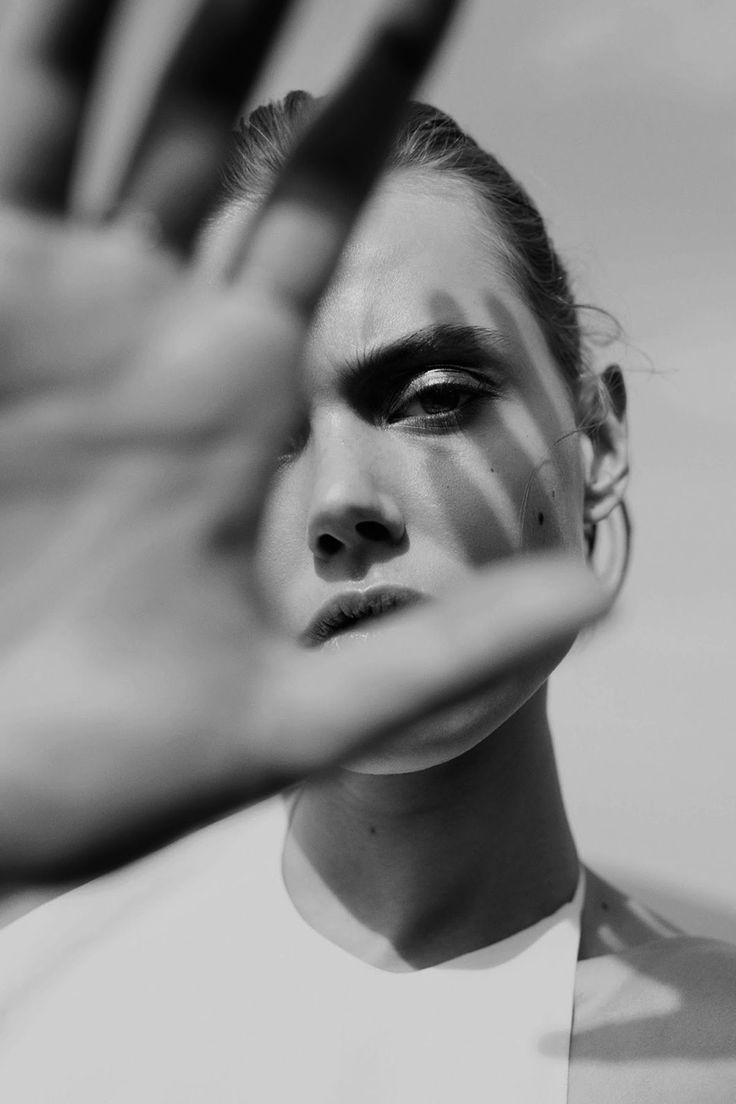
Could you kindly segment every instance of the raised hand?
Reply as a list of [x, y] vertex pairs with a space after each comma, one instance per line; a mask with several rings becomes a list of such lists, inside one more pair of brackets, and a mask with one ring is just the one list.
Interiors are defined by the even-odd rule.
[[234, 241], [215, 284], [204, 284], [189, 257], [214, 190], [231, 120], [286, 7], [274, 0], [104, 0], [25, 0], [6, 21], [0, 118], [0, 511], [0, 874], [13, 879], [63, 876], [77, 869], [115, 863], [197, 823], [334, 763], [498, 678], [512, 666], [554, 646], [603, 610], [604, 597], [575, 567], [550, 560], [496, 567], [455, 599], [396, 618], [376, 639], [325, 658], [276, 635], [248, 574], [263, 503], [282, 440], [298, 412], [297, 364], [311, 319], [358, 211], [378, 173], [402, 104], [430, 58], [454, 6], [450, 0], [394, 0], [349, 77], [301, 142], [269, 202]]

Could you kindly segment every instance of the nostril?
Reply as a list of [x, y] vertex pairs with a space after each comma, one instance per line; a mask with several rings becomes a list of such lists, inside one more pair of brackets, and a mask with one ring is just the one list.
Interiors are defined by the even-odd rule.
[[319, 552], [326, 556], [331, 556], [342, 550], [343, 544], [340, 540], [329, 534], [322, 534], [317, 541], [317, 545]]
[[351, 524], [349, 519], [345, 519], [345, 523], [332, 525], [328, 523], [312, 545], [315, 554], [324, 559], [331, 559], [347, 550], [357, 552], [363, 544], [393, 544], [395, 539], [389, 526], [379, 521], [367, 520]]
[[367, 521], [358, 523], [354, 526], [360, 536], [369, 541], [380, 542], [384, 542], [390, 539], [390, 535], [388, 529], [382, 524], [378, 522]]

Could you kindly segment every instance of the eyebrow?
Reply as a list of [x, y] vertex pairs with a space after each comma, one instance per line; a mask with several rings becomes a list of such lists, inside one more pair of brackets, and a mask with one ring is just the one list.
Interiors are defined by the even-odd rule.
[[428, 368], [446, 365], [479, 369], [490, 372], [500, 385], [514, 373], [518, 358], [509, 339], [501, 331], [470, 325], [434, 324], [410, 333], [393, 342], [370, 349], [345, 363], [341, 372], [340, 391], [359, 409], [371, 409], [389, 392]]

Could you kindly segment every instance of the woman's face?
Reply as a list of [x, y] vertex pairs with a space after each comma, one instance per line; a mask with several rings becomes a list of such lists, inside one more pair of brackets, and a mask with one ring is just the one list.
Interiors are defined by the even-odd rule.
[[[502, 251], [492, 226], [464, 184], [411, 172], [390, 176], [362, 220], [314, 324], [303, 367], [309, 418], [287, 452], [273, 485], [262, 528], [258, 571], [278, 624], [290, 635], [320, 649], [358, 645], [365, 633], [382, 632], [381, 611], [422, 598], [435, 599], [453, 590], [479, 567], [505, 557], [544, 548], [563, 548], [582, 557], [583, 477], [572, 403], [535, 319], [504, 270]], [[465, 711], [455, 710], [440, 730], [410, 733], [366, 770], [415, 770], [459, 754], [500, 724], [533, 694], [559, 659], [557, 654], [543, 668], [520, 674]]]

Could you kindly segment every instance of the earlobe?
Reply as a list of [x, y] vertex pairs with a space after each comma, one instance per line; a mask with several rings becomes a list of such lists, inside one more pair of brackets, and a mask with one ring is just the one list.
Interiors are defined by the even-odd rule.
[[581, 444], [585, 482], [584, 521], [587, 526], [595, 525], [604, 519], [622, 502], [628, 479], [628, 438], [626, 414], [626, 394], [622, 373], [617, 365], [611, 365], [595, 379], [595, 411], [584, 412]]

